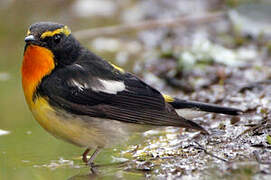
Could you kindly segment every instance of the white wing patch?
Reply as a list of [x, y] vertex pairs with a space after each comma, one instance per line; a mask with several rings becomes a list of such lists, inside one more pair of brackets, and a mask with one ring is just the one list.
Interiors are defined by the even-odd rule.
[[102, 92], [110, 94], [117, 94], [117, 93], [125, 90], [125, 86], [124, 82], [120, 81], [108, 80], [98, 79], [98, 80], [101, 84], [103, 86], [97, 87], [92, 87], [92, 90], [98, 92]]

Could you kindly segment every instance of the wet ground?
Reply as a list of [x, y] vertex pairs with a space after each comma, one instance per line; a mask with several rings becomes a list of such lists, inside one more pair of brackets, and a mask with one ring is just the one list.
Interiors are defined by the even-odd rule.
[[[271, 50], [270, 31], [271, 27], [270, 14], [271, 5], [268, 1], [259, 3], [227, 1], [174, 0], [176, 1], [158, 0], [138, 1], [134, 0], [124, 1], [88, 1], [80, 0], [63, 2], [60, 0], [52, 2], [31, 2], [31, 6], [23, 2], [7, 1], [0, 1], [0, 51], [1, 55], [0, 68], [0, 179], [145, 179], [175, 179], [269, 179], [271, 171], [271, 90], [271, 68], [270, 58]], [[92, 171], [82, 163], [80, 155], [84, 150], [56, 139], [44, 131], [32, 117], [25, 104], [20, 82], [20, 68], [24, 44], [23, 40], [28, 25], [39, 20], [50, 20], [68, 24], [82, 43], [101, 56], [136, 74], [154, 87], [165, 93], [181, 98], [240, 108], [245, 112], [237, 117], [208, 114], [193, 120], [206, 128], [211, 135], [205, 135], [198, 132], [169, 128], [153, 130], [134, 137], [126, 144], [105, 150], [97, 157], [96, 166]], [[83, 34], [81, 30], [112, 26], [116, 28], [103, 31], [99, 29]], [[161, 19], [171, 19], [173, 23], [165, 25], [161, 24]], [[145, 21], [153, 26], [144, 26]], [[186, 18], [198, 16], [202, 19]], [[123, 28], [122, 24], [128, 24]]]

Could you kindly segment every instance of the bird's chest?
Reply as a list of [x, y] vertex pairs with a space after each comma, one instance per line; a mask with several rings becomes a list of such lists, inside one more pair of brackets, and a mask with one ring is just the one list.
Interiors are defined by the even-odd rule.
[[88, 143], [92, 140], [88, 137], [93, 136], [90, 131], [86, 129], [86, 126], [83, 121], [79, 118], [66, 113], [62, 113], [58, 111], [51, 106], [49, 104], [46, 100], [46, 99], [38, 97], [36, 100], [31, 106], [30, 108], [35, 118], [42, 127], [47, 131], [56, 137], [64, 140], [79, 146], [88, 146]]

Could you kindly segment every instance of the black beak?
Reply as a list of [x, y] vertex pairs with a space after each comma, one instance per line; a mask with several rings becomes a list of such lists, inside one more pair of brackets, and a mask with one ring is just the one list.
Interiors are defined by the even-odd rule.
[[27, 43], [35, 41], [35, 39], [34, 35], [29, 35], [25, 37], [25, 42]]

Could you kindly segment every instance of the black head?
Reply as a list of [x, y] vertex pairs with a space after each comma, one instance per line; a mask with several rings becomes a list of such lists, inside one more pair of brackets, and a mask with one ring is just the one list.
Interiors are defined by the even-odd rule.
[[47, 48], [53, 52], [55, 59], [57, 65], [66, 65], [70, 64], [74, 62], [78, 56], [79, 51], [80, 49], [80, 45], [78, 41], [71, 35], [71, 33], [70, 29], [66, 26], [65, 25], [51, 22], [37, 22], [39, 23], [32, 24], [29, 29], [25, 38], [26, 45], [25, 49], [26, 49], [28, 45], [35, 45]]

